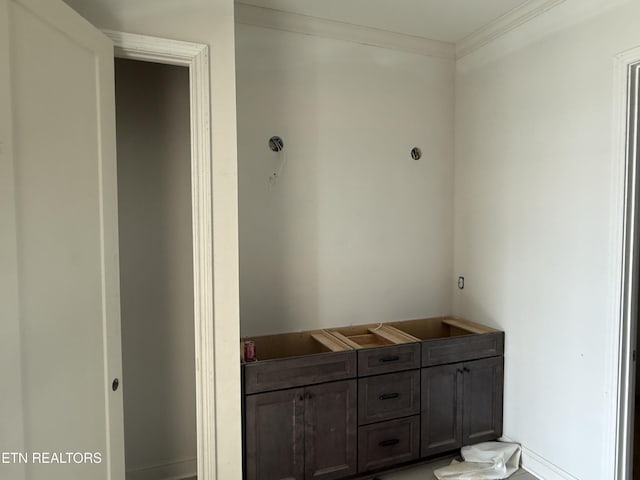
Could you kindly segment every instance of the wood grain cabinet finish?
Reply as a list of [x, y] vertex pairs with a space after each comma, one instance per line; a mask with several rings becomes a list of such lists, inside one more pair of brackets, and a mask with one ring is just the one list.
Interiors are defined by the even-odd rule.
[[421, 430], [421, 456], [428, 456], [456, 449], [462, 446], [496, 439], [502, 435], [503, 371], [503, 356], [422, 369]]
[[461, 373], [463, 364], [453, 364], [422, 369], [421, 424], [421, 456], [428, 456], [447, 451], [453, 450], [460, 447], [462, 443], [462, 393], [463, 385]]
[[356, 473], [357, 439], [357, 393], [356, 380], [350, 380], [323, 384], [305, 388], [305, 465], [306, 479], [317, 479], [328, 480], [341, 478]]
[[376, 375], [386, 373], [412, 369], [416, 369], [420, 367], [420, 343], [411, 343], [394, 346], [389, 346], [367, 349], [358, 350], [358, 376]]
[[244, 388], [246, 394], [250, 394], [281, 389], [352, 378], [356, 376], [356, 352], [351, 350], [346, 352], [331, 352], [292, 358], [286, 358], [262, 361], [244, 364]]
[[485, 358], [503, 355], [504, 347], [504, 332], [495, 332], [478, 335], [466, 335], [422, 341], [422, 366], [425, 367], [452, 363], [476, 359]]
[[346, 477], [356, 473], [357, 431], [357, 386], [356, 379], [246, 396], [246, 480], [301, 480], [305, 479], [332, 480]]
[[245, 408], [246, 436], [246, 466], [245, 470], [246, 480], [303, 480], [305, 472], [304, 465], [304, 440], [305, 430], [304, 389], [298, 388], [247, 396]]
[[420, 370], [401, 372], [362, 378], [358, 379], [358, 421], [360, 425], [402, 417], [420, 414]]
[[502, 435], [503, 411], [503, 356], [468, 362], [464, 362], [463, 367], [464, 398], [463, 405], [463, 446], [496, 439]]
[[420, 427], [419, 415], [364, 426], [359, 428], [358, 460], [358, 471], [362, 473], [414, 460], [419, 457]]

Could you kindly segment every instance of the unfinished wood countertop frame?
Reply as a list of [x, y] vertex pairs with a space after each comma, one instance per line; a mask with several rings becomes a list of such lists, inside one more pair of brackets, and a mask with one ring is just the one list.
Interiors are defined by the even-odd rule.
[[[315, 330], [244, 338], [240, 340], [241, 358], [244, 362], [244, 341], [251, 340], [258, 343], [281, 341], [285, 344], [296, 341], [296, 338], [310, 338], [328, 352], [339, 352], [385, 346], [405, 344], [424, 341], [426, 338], [420, 338], [402, 330], [402, 324], [433, 324], [434, 330], [438, 328], [446, 333], [433, 334], [433, 339], [465, 335], [474, 335], [498, 332], [498, 330], [471, 321], [453, 317], [433, 317], [421, 319], [385, 323], [356, 325]], [[283, 352], [283, 358], [310, 355], [320, 353], [317, 351], [291, 355]], [[271, 360], [281, 358], [271, 354], [265, 360]], [[449, 327], [450, 330], [442, 330], [443, 326]]]

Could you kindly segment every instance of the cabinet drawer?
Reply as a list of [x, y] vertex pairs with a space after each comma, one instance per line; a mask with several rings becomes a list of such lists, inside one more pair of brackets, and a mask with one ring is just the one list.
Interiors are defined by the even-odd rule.
[[358, 375], [363, 376], [380, 374], [399, 371], [420, 368], [420, 343], [410, 343], [401, 345], [380, 347], [358, 350]]
[[393, 420], [376, 424], [359, 427], [358, 462], [359, 472], [364, 472], [417, 459], [419, 455], [419, 429], [420, 425], [419, 416], [414, 416], [397, 420]]
[[440, 364], [453, 363], [470, 360], [490, 357], [502, 355], [504, 350], [504, 332], [494, 332], [492, 333], [475, 334], [429, 340], [422, 341], [422, 366], [426, 367]]
[[419, 414], [420, 410], [420, 370], [414, 370], [371, 377], [361, 378], [358, 382], [358, 420], [360, 425], [401, 417]]
[[324, 353], [302, 357], [268, 360], [244, 364], [244, 379], [245, 393], [250, 394], [299, 386], [308, 385], [356, 377], [356, 354], [353, 350], [346, 352]]

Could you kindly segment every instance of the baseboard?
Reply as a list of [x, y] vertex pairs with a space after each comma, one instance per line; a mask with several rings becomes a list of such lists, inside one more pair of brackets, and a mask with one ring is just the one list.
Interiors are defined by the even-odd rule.
[[126, 480], [180, 480], [197, 475], [197, 457], [190, 458], [149, 466], [142, 467], [126, 471]]
[[[580, 480], [575, 477], [561, 468], [521, 444], [522, 453], [521, 462], [521, 467], [525, 470], [541, 480]], [[503, 436], [500, 441], [511, 443], [520, 443]]]
[[529, 449], [523, 447], [522, 452], [522, 468], [526, 470], [535, 476], [542, 480], [578, 480], [577, 478]]

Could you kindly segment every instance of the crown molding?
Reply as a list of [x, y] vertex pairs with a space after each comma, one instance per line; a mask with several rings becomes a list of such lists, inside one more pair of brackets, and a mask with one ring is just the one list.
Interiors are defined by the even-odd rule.
[[455, 59], [456, 53], [456, 46], [450, 43], [368, 27], [308, 16], [235, 2], [235, 19], [236, 23], [280, 30], [308, 35], [325, 37], [367, 45], [392, 49], [427, 56], [449, 59]]
[[461, 58], [475, 51], [485, 45], [503, 36], [518, 27], [532, 20], [566, 1], [567, 0], [531, 0], [527, 2], [486, 25], [460, 41], [456, 45], [456, 57]]
[[274, 29], [307, 35], [318, 36], [407, 52], [427, 56], [449, 59], [462, 58], [561, 4], [567, 0], [531, 0], [491, 22], [455, 44], [380, 29], [298, 14], [235, 2], [235, 19], [236, 23]]

